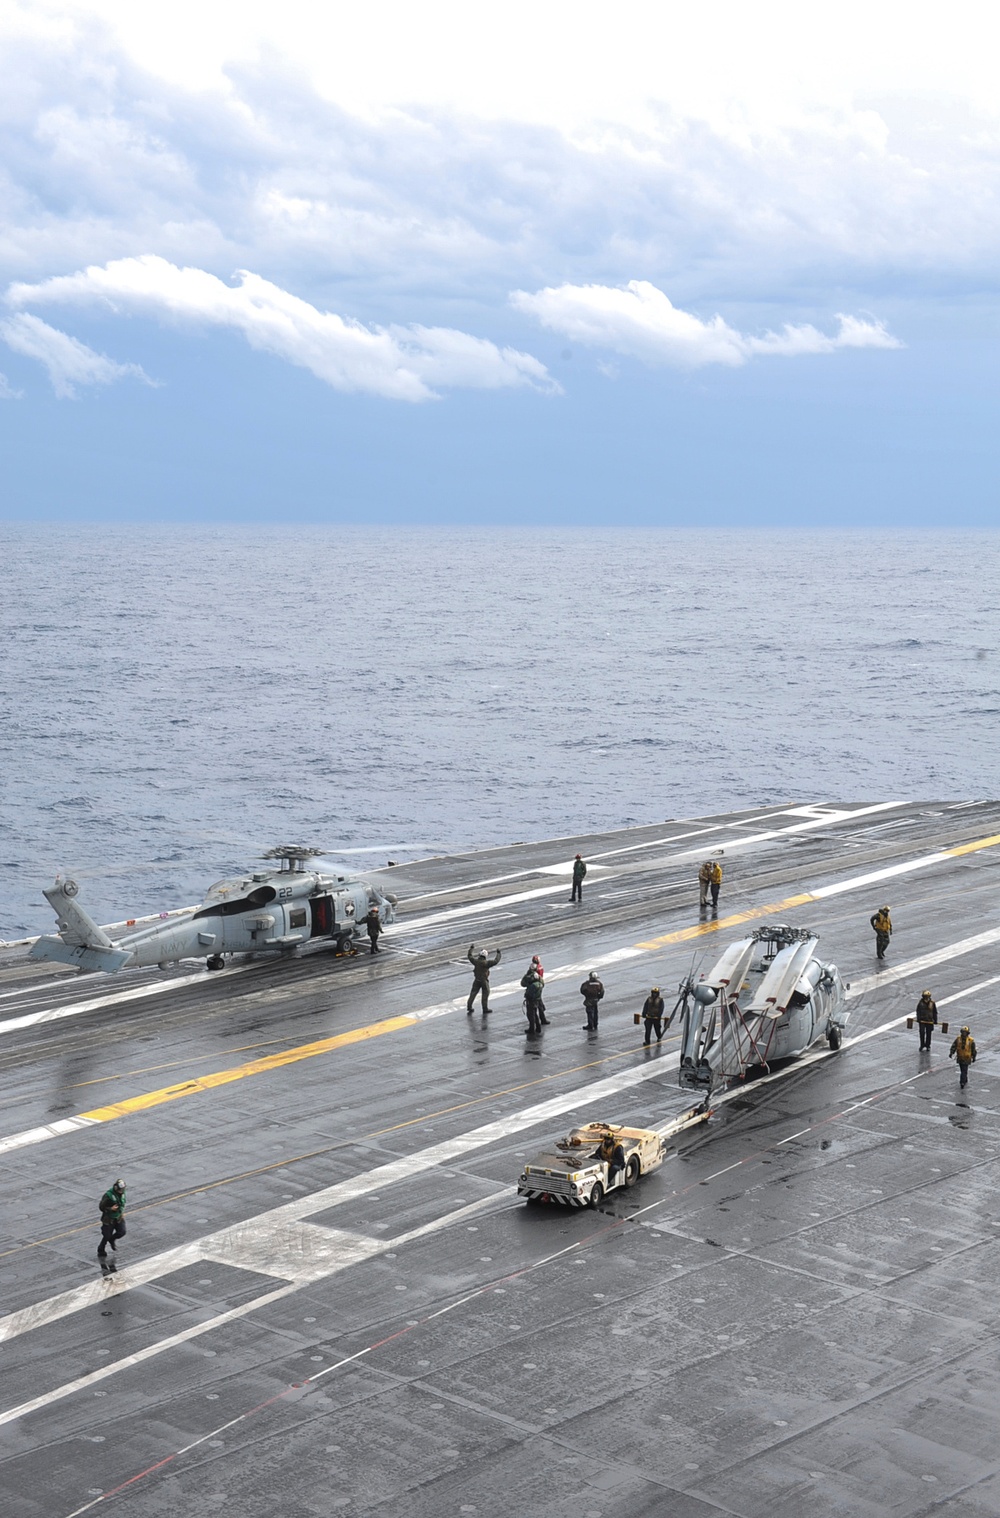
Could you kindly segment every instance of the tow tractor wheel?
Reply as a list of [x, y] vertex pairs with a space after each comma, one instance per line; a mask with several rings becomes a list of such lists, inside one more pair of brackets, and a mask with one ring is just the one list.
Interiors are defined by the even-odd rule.
[[593, 1186], [588, 1199], [588, 1204], [590, 1208], [594, 1209], [598, 1208], [603, 1200], [605, 1194], [603, 1185], [600, 1181], [596, 1181]]
[[213, 955], [208, 958], [206, 962], [206, 968], [210, 971], [219, 971], [224, 969], [224, 959], [222, 955]]
[[624, 1176], [624, 1183], [625, 1187], [632, 1187], [638, 1181], [641, 1171], [640, 1163], [637, 1156], [633, 1155], [629, 1160], [626, 1166]]
[[842, 1042], [842, 1030], [836, 1026], [831, 1026], [828, 1031], [828, 1040], [829, 1046], [832, 1051], [836, 1051], [840, 1049]]

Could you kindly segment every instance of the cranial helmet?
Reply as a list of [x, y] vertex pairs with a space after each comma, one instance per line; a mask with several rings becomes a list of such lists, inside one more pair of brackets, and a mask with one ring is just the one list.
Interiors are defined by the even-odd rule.
[[125, 1182], [120, 1178], [114, 1182], [112, 1189], [116, 1191], [121, 1192], [125, 1190]]

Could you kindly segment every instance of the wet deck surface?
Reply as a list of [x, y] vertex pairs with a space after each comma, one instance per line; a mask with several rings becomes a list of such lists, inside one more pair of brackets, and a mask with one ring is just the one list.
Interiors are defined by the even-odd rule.
[[[1000, 1512], [996, 1288], [1000, 1272], [1000, 1018], [1000, 804], [766, 811], [424, 862], [385, 874], [405, 905], [378, 959], [314, 955], [209, 974], [197, 967], [88, 978], [0, 959], [4, 1319], [0, 1319], [0, 1479], [9, 1518], [65, 1518], [82, 1511], [296, 1518], [334, 1513], [569, 1518], [948, 1515], [982, 1518]], [[676, 1038], [646, 1052], [631, 1017], [654, 981], [669, 995], [696, 956], [713, 957], [750, 924], [772, 919], [815, 928], [853, 990], [844, 1049], [746, 1086], [656, 1172], [594, 1213], [519, 1206], [513, 1190], [522, 1159], [563, 1129], [594, 1116], [653, 1126], [691, 1103], [676, 1087]], [[927, 985], [953, 1028], [969, 1021], [981, 1051], [964, 1094], [940, 1033], [929, 1057], [899, 1023]], [[100, 1277], [95, 1199], [121, 1173], [131, 1201], [117, 1276]], [[503, 947], [490, 1018], [465, 1016], [470, 940]], [[534, 951], [545, 962], [550, 1027], [539, 1042], [526, 1041], [517, 980]], [[727, 871], [717, 920], [697, 912], [696, 863], [720, 848]], [[597, 1037], [583, 1032], [578, 984], [593, 965], [608, 986]], [[885, 969], [877, 969], [868, 917], [887, 900], [897, 928]], [[582, 907], [569, 904], [568, 864], [578, 847], [591, 862]], [[781, 904], [839, 882], [848, 888], [815, 903]]]

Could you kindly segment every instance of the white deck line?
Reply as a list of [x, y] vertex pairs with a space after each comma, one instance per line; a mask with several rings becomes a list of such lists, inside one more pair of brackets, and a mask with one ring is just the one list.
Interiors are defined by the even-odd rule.
[[[815, 818], [789, 827], [776, 829], [752, 835], [746, 838], [738, 837], [714, 845], [715, 852], [731, 854], [735, 851], [765, 841], [812, 831], [838, 823], [878, 813], [907, 804], [903, 802], [885, 802], [861, 808], [827, 813], [823, 818]], [[681, 851], [670, 858], [678, 860], [703, 856], [703, 849]]]
[[31, 982], [21, 986], [16, 989], [0, 992], [0, 999], [7, 999], [19, 996], [23, 997], [33, 995], [45, 991], [63, 987], [73, 978], [71, 973], [55, 980], [40, 982]]
[[[147, 983], [86, 1000], [24, 1014], [0, 1022], [0, 1034], [135, 1001], [184, 987], [204, 983], [210, 971], [202, 970], [195, 974]], [[241, 973], [248, 969], [250, 965], [237, 965], [228, 970], [230, 975]]]

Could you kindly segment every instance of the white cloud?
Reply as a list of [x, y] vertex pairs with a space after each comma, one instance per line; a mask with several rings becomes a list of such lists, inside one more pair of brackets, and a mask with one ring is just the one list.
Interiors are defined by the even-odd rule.
[[434, 385], [473, 388], [498, 388], [527, 384], [546, 390], [558, 389], [542, 364], [531, 356], [452, 329], [418, 326], [372, 327], [315, 306], [255, 274], [242, 271], [235, 286], [200, 268], [181, 268], [154, 254], [117, 260], [67, 276], [54, 277], [36, 285], [14, 284], [7, 294], [11, 305], [101, 302], [119, 312], [143, 314], [235, 329], [253, 346], [306, 369], [334, 388], [415, 402], [435, 397]]
[[75, 338], [50, 326], [36, 316], [22, 312], [0, 323], [0, 338], [16, 353], [39, 361], [46, 367], [56, 395], [65, 398], [74, 398], [78, 386], [109, 384], [119, 379], [133, 377], [150, 383], [140, 366], [129, 363], [122, 364], [94, 351]]
[[509, 347], [500, 348], [492, 342], [454, 329], [415, 325], [408, 327], [393, 326], [387, 330], [399, 342], [403, 351], [409, 353], [423, 380], [432, 385], [472, 388], [497, 388], [524, 383], [555, 393], [561, 389], [548, 374], [545, 366], [532, 356]]
[[0, 400], [5, 400], [18, 399], [22, 398], [22, 392], [14, 389], [5, 375], [0, 372]]
[[[380, 313], [405, 291], [408, 317], [436, 325], [442, 301], [495, 306], [511, 287], [617, 282], [639, 268], [690, 311], [709, 298], [826, 308], [830, 295], [870, 305], [879, 290], [925, 303], [993, 292], [1000, 266], [1000, 117], [979, 89], [922, 78], [912, 43], [920, 24], [898, 30], [865, 14], [863, 48], [840, 15], [828, 26], [815, 8], [786, 5], [780, 27], [761, 20], [759, 6], [697, 7], [631, 0], [624, 21], [600, 3], [525, 5], [493, 27], [488, 7], [456, 6], [445, 23], [428, 23], [421, 7], [225, 0], [206, 8], [202, 0], [43, 0], [48, 21], [16, 31], [0, 49], [0, 269], [22, 280], [153, 250], [177, 264], [213, 269], [256, 268], [318, 306], [344, 309], [346, 284], [356, 314]], [[992, 88], [992, 50], [981, 45], [960, 55]], [[790, 106], [776, 86], [779, 75], [803, 93]]]
[[881, 321], [865, 319], [837, 312], [838, 331], [832, 336], [825, 334], [810, 324], [791, 325], [786, 323], [779, 332], [768, 332], [761, 336], [746, 336], [741, 339], [748, 356], [757, 355], [799, 356], [805, 354], [820, 354], [848, 348], [867, 348], [898, 349], [905, 345], [892, 335]]
[[663, 291], [648, 281], [632, 280], [624, 288], [596, 284], [549, 287], [532, 294], [520, 290], [510, 298], [515, 308], [538, 319], [547, 328], [584, 345], [606, 348], [651, 363], [690, 368], [712, 364], [739, 366], [755, 355], [795, 356], [824, 353], [851, 347], [896, 348], [902, 346], [881, 323], [839, 314], [837, 334], [829, 336], [810, 324], [784, 325], [780, 331], [756, 336], [741, 333], [717, 314], [707, 321], [675, 306]]
[[980, 0], [951, 0], [945, 22], [938, 7], [904, 0], [839, 0], [837, 5], [803, 5], [795, 0], [711, 0], [693, 7], [688, 0], [633, 0], [611, 12], [606, 0], [493, 0], [470, 6], [467, 0], [370, 0], [361, 7], [352, 0], [281, 0], [146, 0], [47, 0], [46, 11], [84, 26], [99, 17], [128, 56], [158, 76], [188, 90], [227, 89], [237, 68], [267, 54], [290, 60], [324, 96], [361, 115], [404, 106], [573, 128], [590, 122], [641, 123], [649, 102], [671, 100], [689, 116], [758, 125], [874, 90], [933, 91], [994, 104], [997, 18]]

